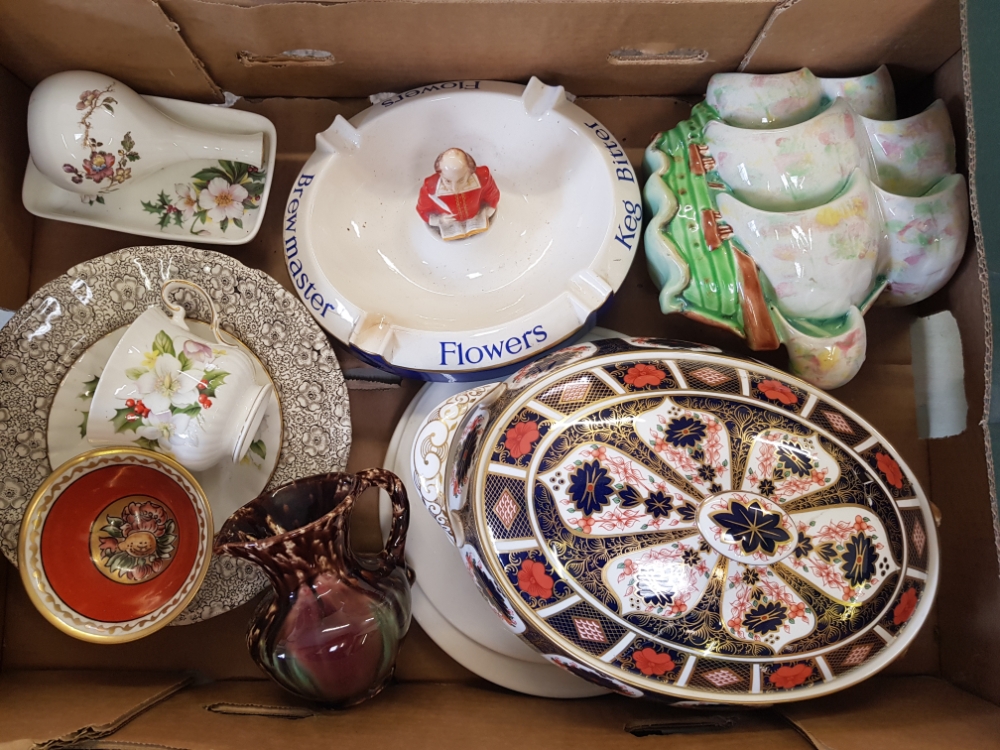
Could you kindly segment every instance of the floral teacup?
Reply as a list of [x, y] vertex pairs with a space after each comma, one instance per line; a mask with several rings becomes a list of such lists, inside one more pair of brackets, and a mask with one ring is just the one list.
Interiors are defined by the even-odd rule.
[[228, 458], [238, 463], [246, 454], [264, 416], [273, 387], [261, 365], [235, 343], [224, 342], [214, 304], [210, 302], [214, 342], [192, 334], [185, 322], [183, 308], [170, 302], [169, 292], [178, 287], [188, 287], [208, 297], [204, 290], [190, 282], [177, 280], [165, 283], [160, 293], [173, 318], [154, 305], [141, 314], [129, 327], [112, 354], [99, 379], [87, 420], [87, 440], [94, 445], [133, 445], [168, 454], [193, 471], [204, 470]]

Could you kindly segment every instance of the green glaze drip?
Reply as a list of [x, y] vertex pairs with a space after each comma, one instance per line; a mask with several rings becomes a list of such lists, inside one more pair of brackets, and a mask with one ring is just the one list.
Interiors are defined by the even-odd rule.
[[704, 129], [709, 122], [720, 119], [716, 110], [703, 101], [692, 109], [691, 117], [660, 136], [655, 147], [667, 156], [667, 168], [662, 179], [677, 203], [676, 213], [660, 232], [676, 250], [690, 270], [691, 281], [681, 293], [676, 310], [700, 316], [743, 335], [743, 316], [739, 298], [738, 275], [733, 253], [738, 252], [728, 240], [714, 250], [708, 249], [702, 229], [702, 211], [718, 211], [715, 194], [721, 191], [708, 183], [723, 184], [715, 170], [697, 175], [691, 170], [689, 144], [705, 145]]

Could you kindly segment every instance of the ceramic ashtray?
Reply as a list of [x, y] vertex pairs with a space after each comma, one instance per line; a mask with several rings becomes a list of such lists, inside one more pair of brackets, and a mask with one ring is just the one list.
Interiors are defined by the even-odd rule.
[[689, 119], [657, 137], [646, 151], [645, 165], [650, 175], [643, 192], [651, 219], [644, 236], [650, 271], [659, 288], [662, 311], [679, 312], [745, 336], [752, 349], [763, 350], [787, 345], [792, 372], [823, 388], [840, 387], [855, 375], [865, 359], [866, 337], [863, 315], [873, 304], [908, 305], [926, 298], [941, 288], [955, 272], [965, 249], [970, 214], [965, 179], [956, 173], [955, 140], [947, 110], [941, 101], [910, 117], [896, 121], [893, 85], [884, 67], [872, 74], [850, 79], [819, 79], [806, 69], [780, 75], [718, 74], [710, 80], [706, 101], [695, 106]]
[[36, 87], [29, 102], [28, 125], [31, 153], [21, 194], [26, 209], [37, 216], [163, 239], [183, 238], [209, 244], [244, 244], [257, 234], [267, 202], [276, 150], [276, 130], [268, 119], [256, 114], [166, 98], [141, 96], [121, 82], [94, 71], [65, 71], [49, 77]]
[[428, 414], [411, 443], [413, 481], [428, 510], [460, 551], [473, 580], [503, 623], [551, 662], [606, 688], [629, 696], [660, 695], [687, 700], [764, 704], [814, 697], [839, 690], [877, 673], [906, 649], [930, 612], [938, 577], [938, 550], [933, 512], [916, 481], [889, 443], [859, 416], [817, 388], [764, 365], [731, 357], [711, 348], [653, 339], [614, 338], [568, 347], [537, 360], [503, 383], [481, 386], [450, 397]]
[[284, 216], [284, 253], [294, 288], [321, 325], [371, 363], [402, 375], [430, 380], [472, 380], [501, 375], [591, 326], [596, 314], [620, 286], [635, 254], [642, 214], [636, 177], [619, 142], [603, 125], [570, 101], [561, 87], [550, 87], [533, 78], [527, 86], [487, 81], [449, 81], [386, 97], [349, 121], [341, 117], [317, 137], [317, 149], [302, 170], [291, 191]]
[[139, 639], [169, 624], [193, 599], [207, 572], [211, 557], [213, 522], [207, 498], [190, 473], [173, 460], [147, 450], [132, 448], [104, 448], [85, 453], [59, 466], [38, 489], [24, 514], [18, 552], [21, 577], [31, 600], [48, 621], [67, 634], [90, 642], [117, 643]]

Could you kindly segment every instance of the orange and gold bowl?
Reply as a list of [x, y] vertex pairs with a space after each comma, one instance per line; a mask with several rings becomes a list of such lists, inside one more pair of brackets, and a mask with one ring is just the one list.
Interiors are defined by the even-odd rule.
[[194, 598], [207, 572], [211, 556], [213, 521], [208, 500], [193, 476], [172, 458], [140, 448], [103, 448], [82, 454], [59, 466], [37, 490], [23, 517], [19, 543], [19, 569], [31, 600], [48, 621], [67, 634], [90, 642], [115, 643], [139, 639], [169, 624]]

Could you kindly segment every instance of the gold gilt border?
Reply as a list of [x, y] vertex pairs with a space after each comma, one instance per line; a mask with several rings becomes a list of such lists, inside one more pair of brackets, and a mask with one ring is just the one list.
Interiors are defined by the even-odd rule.
[[[173, 459], [144, 449], [119, 447], [96, 449], [82, 454], [62, 464], [39, 487], [25, 511], [21, 527], [18, 547], [19, 569], [23, 583], [33, 604], [49, 622], [64, 633], [85, 641], [97, 643], [123, 643], [141, 638], [164, 627], [187, 607], [197, 593], [208, 571], [211, 558], [213, 521], [210, 505], [201, 487], [190, 473]], [[132, 465], [152, 468], [165, 474], [178, 483], [192, 499], [198, 522], [198, 548], [195, 563], [181, 587], [173, 597], [150, 614], [128, 621], [117, 623], [102, 622], [85, 617], [65, 605], [52, 588], [45, 574], [41, 553], [41, 538], [48, 513], [66, 488], [82, 476], [98, 469], [116, 465]]]

